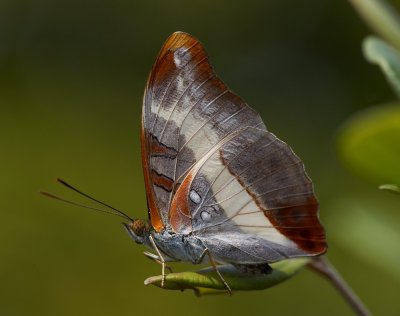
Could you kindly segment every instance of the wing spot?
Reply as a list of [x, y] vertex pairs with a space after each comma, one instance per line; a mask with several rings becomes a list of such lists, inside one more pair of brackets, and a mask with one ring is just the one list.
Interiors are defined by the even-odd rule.
[[189, 196], [192, 202], [193, 202], [197, 204], [199, 204], [201, 201], [202, 200], [200, 195], [194, 190], [191, 190], [189, 194]]
[[176, 50], [175, 49], [174, 56], [174, 63], [178, 68], [180, 67], [182, 63], [182, 59], [183, 57], [187, 58], [185, 55], [186, 54], [190, 56], [188, 58], [191, 58], [191, 54], [188, 51], [181, 48], [180, 48]]
[[200, 215], [203, 221], [208, 222], [211, 220], [211, 216], [209, 212], [205, 211], [202, 211]]

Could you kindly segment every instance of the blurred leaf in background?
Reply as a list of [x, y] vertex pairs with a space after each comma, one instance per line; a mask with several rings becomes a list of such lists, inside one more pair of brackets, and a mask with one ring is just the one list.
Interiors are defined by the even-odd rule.
[[389, 2], [385, 0], [349, 0], [349, 2], [353, 4], [354, 7], [370, 28], [374, 32], [381, 36], [385, 41], [392, 44], [400, 50], [400, 16], [393, 5]]
[[398, 185], [390, 184], [383, 184], [385, 185], [381, 185], [378, 187], [382, 190], [385, 190], [396, 194], [400, 194], [400, 187]]
[[339, 139], [339, 147], [341, 156], [351, 169], [377, 184], [386, 183], [400, 183], [400, 103], [394, 103], [372, 107], [365, 110], [352, 117], [343, 127]]
[[373, 36], [369, 36], [364, 40], [363, 47], [364, 54], [366, 59], [372, 63], [379, 65], [387, 79], [388, 82], [396, 93], [399, 98], [400, 96], [400, 55], [395, 48], [393, 48], [385, 42], [378, 38]]
[[[341, 157], [348, 167], [359, 175], [373, 183], [382, 190], [399, 194], [400, 174], [400, 105], [399, 101], [395, 101], [367, 108], [351, 116], [341, 128], [338, 139], [339, 151]], [[400, 220], [390, 216], [399, 210], [399, 200], [389, 203], [383, 197], [379, 199], [370, 196], [357, 194], [346, 199], [340, 198], [333, 199], [329, 206], [333, 209], [339, 209], [343, 211], [342, 216], [335, 218], [337, 229], [332, 231], [332, 236], [349, 252], [359, 257], [361, 261], [375, 267], [379, 274], [385, 274], [400, 283], [400, 270], [398, 266], [400, 237], [399, 230]], [[400, 16], [392, 5], [386, 1], [372, 0], [350, 0], [372, 30], [382, 37], [368, 36], [363, 43], [363, 52], [366, 59], [370, 62], [379, 66], [398, 99], [400, 98]], [[370, 89], [376, 89], [372, 85]]]
[[[351, 117], [342, 128], [339, 139], [339, 148], [342, 158], [352, 169], [378, 183], [394, 183], [395, 185], [400, 183], [400, 104], [398, 102], [374, 107], [363, 111]], [[366, 59], [372, 63], [379, 65], [389, 83], [400, 99], [400, 54], [397, 49], [400, 49], [400, 17], [395, 8], [385, 1], [375, 0], [350, 0], [372, 30], [379, 34], [389, 42], [373, 36], [366, 37], [363, 44], [363, 51]]]
[[344, 211], [345, 215], [333, 219], [336, 229], [332, 230], [331, 235], [332, 239], [338, 242], [345, 248], [347, 252], [357, 256], [363, 262], [375, 268], [378, 272], [375, 273], [388, 276], [400, 283], [400, 270], [398, 264], [400, 257], [400, 253], [398, 250], [400, 242], [400, 234], [396, 217], [389, 215], [394, 211], [398, 211], [398, 206], [392, 205], [386, 201], [384, 202], [361, 196], [357, 199], [353, 198], [338, 199], [329, 206], [329, 210], [340, 209]]

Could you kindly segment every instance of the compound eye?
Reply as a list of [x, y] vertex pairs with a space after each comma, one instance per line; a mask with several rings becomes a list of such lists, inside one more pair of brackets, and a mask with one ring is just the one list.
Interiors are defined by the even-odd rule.
[[145, 228], [145, 222], [142, 220], [136, 220], [132, 222], [129, 225], [135, 234], [135, 235], [139, 236], [143, 236]]

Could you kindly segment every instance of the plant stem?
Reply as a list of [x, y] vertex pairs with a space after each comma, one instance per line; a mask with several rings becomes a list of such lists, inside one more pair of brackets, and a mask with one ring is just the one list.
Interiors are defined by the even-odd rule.
[[324, 257], [317, 257], [312, 259], [308, 266], [310, 268], [314, 271], [319, 273], [328, 279], [358, 315], [363, 316], [370, 316], [371, 314], [363, 303], [360, 299], [351, 288], [345, 281], [338, 272], [328, 260]]

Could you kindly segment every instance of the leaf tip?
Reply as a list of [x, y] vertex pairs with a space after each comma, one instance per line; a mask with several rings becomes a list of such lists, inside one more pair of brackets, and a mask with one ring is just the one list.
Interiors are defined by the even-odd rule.
[[398, 185], [394, 184], [382, 184], [384, 185], [380, 185], [379, 188], [380, 190], [387, 191], [391, 193], [398, 194], [400, 194], [400, 187]]

